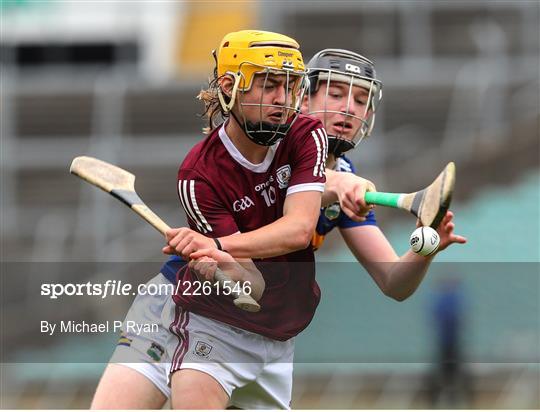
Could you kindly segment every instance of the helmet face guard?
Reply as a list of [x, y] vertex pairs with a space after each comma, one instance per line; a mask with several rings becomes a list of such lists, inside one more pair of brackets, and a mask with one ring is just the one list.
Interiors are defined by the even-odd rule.
[[[251, 83], [260, 85], [260, 95], [256, 96], [256, 91], [251, 89], [239, 91], [237, 95], [237, 104], [241, 118], [238, 123], [243, 126], [245, 133], [251, 140], [260, 145], [269, 146], [284, 138], [300, 112], [300, 106], [307, 87], [306, 74], [299, 74], [285, 70], [283, 71], [261, 67]], [[265, 103], [265, 96], [268, 88], [275, 90], [280, 95], [284, 96], [282, 101], [274, 103]], [[247, 111], [255, 115], [256, 121], [249, 120], [246, 115]], [[273, 121], [264, 121], [266, 113], [273, 114]], [[251, 90], [251, 98], [248, 102], [246, 94]]]
[[[329, 145], [329, 152], [337, 157], [345, 152], [354, 148], [366, 137], [370, 135], [374, 125], [375, 115], [382, 97], [382, 82], [377, 79], [373, 63], [363, 56], [346, 50], [334, 49], [325, 49], [315, 55], [308, 64], [310, 85], [308, 108], [309, 114], [322, 114], [323, 122], [327, 128]], [[328, 107], [330, 85], [336, 81], [346, 86], [346, 111], [332, 110]], [[356, 87], [360, 87], [368, 93], [363, 113], [356, 114], [350, 113], [350, 104], [354, 98], [353, 93]], [[326, 85], [323, 108], [314, 109], [311, 97], [319, 90], [322, 85]], [[343, 119], [343, 124], [338, 132], [328, 130], [327, 121], [331, 114], [340, 115]], [[345, 125], [358, 123], [356, 130], [345, 131]]]
[[[218, 91], [219, 101], [225, 113], [230, 113], [252, 141], [260, 145], [271, 146], [284, 137], [299, 114], [301, 104], [307, 85], [307, 75], [297, 42], [289, 37], [274, 33], [255, 31], [242, 31], [228, 34], [223, 40], [217, 58], [217, 76], [231, 76], [234, 81], [231, 96], [225, 96], [220, 87]], [[267, 102], [266, 95], [277, 92], [284, 97], [282, 101]], [[256, 95], [259, 87], [261, 91], [260, 96]], [[253, 84], [257, 84], [257, 90], [254, 90]], [[238, 108], [235, 114], [233, 110], [234, 106]], [[266, 119], [267, 114], [271, 119]]]

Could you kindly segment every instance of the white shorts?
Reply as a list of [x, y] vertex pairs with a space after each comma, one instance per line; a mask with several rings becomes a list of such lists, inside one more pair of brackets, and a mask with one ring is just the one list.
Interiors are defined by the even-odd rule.
[[176, 306], [171, 297], [163, 314], [162, 324], [171, 324], [170, 330], [174, 332], [169, 335], [169, 341], [166, 347], [167, 356], [171, 361], [171, 374], [182, 369], [195, 369], [209, 374], [220, 383], [230, 398], [229, 405], [245, 409], [290, 409], [291, 402], [294, 347], [294, 339], [283, 342], [270, 339], [263, 336], [234, 327], [227, 324], [188, 312]]
[[[170, 399], [170, 389], [168, 385], [168, 376], [171, 365], [167, 358], [165, 349], [168, 342], [168, 337], [171, 333], [162, 322], [162, 313], [167, 302], [171, 299], [171, 294], [165, 294], [158, 295], [137, 295], [124, 320], [123, 331], [109, 363], [121, 364], [137, 371], [149, 379], [166, 397]], [[128, 322], [135, 322], [136, 324], [157, 325], [157, 331], [147, 332], [143, 331], [139, 332], [127, 328]], [[149, 281], [146, 285], [152, 284], [157, 285], [173, 285], [160, 273]]]

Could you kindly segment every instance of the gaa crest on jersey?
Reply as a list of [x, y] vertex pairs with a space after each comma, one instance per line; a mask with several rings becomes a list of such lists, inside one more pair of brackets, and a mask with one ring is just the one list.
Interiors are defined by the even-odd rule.
[[324, 216], [330, 220], [334, 220], [338, 218], [340, 214], [341, 210], [339, 203], [337, 203], [337, 202], [333, 204], [328, 206], [329, 207], [324, 208]]
[[208, 357], [213, 347], [210, 345], [202, 341], [197, 341], [194, 351], [195, 354], [201, 357]]
[[291, 168], [289, 164], [282, 166], [277, 169], [276, 174], [278, 185], [280, 189], [283, 189], [288, 187], [289, 182], [291, 175]]
[[165, 351], [163, 347], [160, 345], [154, 342], [152, 342], [150, 347], [147, 351], [147, 353], [151, 358], [157, 362], [160, 361]]
[[233, 208], [234, 212], [238, 212], [243, 211], [247, 209], [255, 204], [252, 199], [247, 196], [244, 196], [243, 198], [236, 200], [233, 204]]

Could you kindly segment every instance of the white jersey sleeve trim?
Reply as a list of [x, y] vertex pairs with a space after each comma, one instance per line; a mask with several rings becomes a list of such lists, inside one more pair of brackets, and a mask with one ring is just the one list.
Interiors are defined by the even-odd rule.
[[204, 229], [200, 223], [196, 218], [192, 209], [189, 201], [189, 197], [187, 191], [187, 185], [188, 181], [184, 180], [178, 180], [178, 191], [181, 204], [188, 217], [196, 224], [197, 229], [201, 232], [205, 233]]
[[320, 166], [320, 169], [319, 176], [324, 176], [327, 157], [328, 155], [328, 141], [327, 134], [325, 129], [320, 128], [316, 130], [320, 135], [323, 148], [323, 158], [324, 160]]
[[316, 162], [313, 169], [313, 176], [319, 176], [320, 170], [320, 165], [324, 162], [321, 144], [320, 141], [320, 136], [315, 132], [317, 131], [313, 131], [311, 132], [315, 142], [317, 150], [317, 155]]
[[303, 184], [299, 184], [289, 187], [286, 194], [287, 196], [291, 194], [300, 192], [309, 191], [313, 191], [324, 192], [324, 187], [325, 187], [324, 183], [305, 183]]
[[317, 149], [317, 155], [316, 162], [313, 169], [313, 176], [323, 177], [324, 171], [327, 155], [327, 138], [326, 133], [324, 129], [319, 128], [311, 132]]
[[205, 234], [207, 232], [211, 232], [212, 230], [211, 226], [210, 226], [198, 207], [195, 195], [195, 181], [191, 179], [190, 184], [190, 190], [191, 198], [195, 212], [202, 222], [206, 230]]
[[178, 187], [180, 201], [187, 215], [196, 225], [198, 230], [203, 233], [207, 233], [212, 231], [212, 228], [209, 224], [200, 210], [197, 203], [195, 195], [195, 180], [179, 180]]

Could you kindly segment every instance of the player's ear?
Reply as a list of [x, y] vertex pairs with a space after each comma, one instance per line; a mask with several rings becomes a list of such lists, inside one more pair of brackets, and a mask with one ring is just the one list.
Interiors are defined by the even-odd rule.
[[222, 76], [219, 80], [219, 86], [221, 89], [223, 94], [230, 98], [232, 97], [232, 91], [234, 87], [234, 83], [235, 81], [233, 77], [228, 75], [224, 75], [226, 76]]

